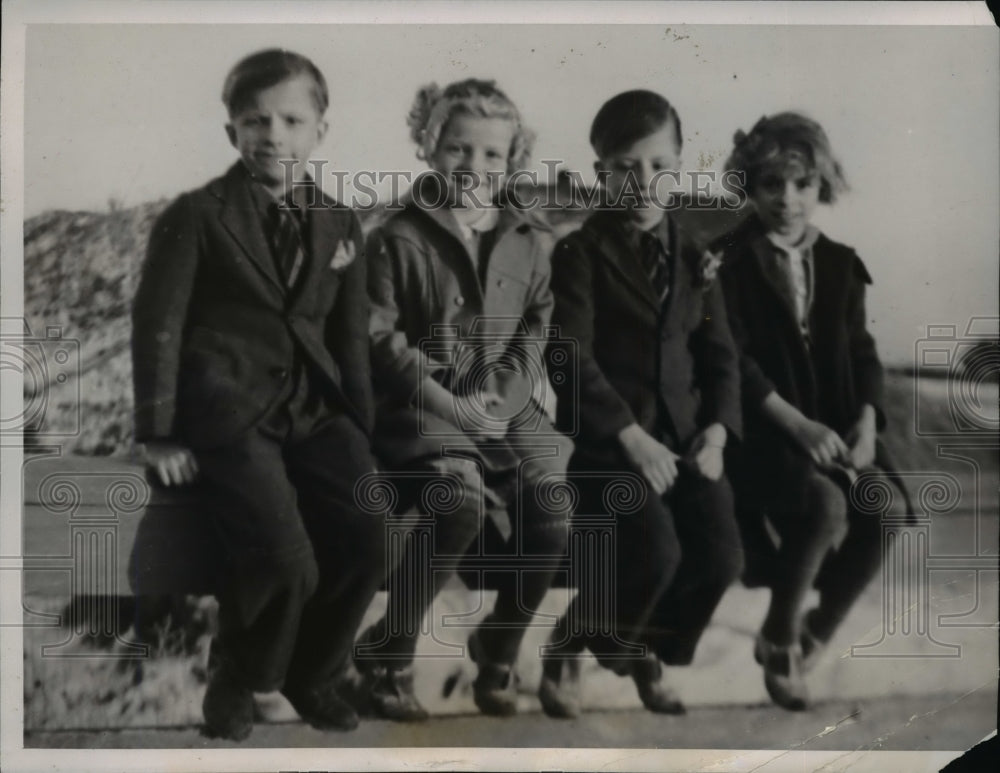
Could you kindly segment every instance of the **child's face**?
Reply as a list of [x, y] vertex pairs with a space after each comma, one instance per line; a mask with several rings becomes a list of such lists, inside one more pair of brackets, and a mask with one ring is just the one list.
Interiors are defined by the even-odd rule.
[[436, 150], [429, 160], [431, 167], [444, 176], [448, 181], [452, 206], [487, 206], [499, 191], [508, 169], [508, 161], [516, 129], [510, 120], [503, 118], [486, 118], [462, 114], [457, 114], [449, 119], [439, 139]]
[[776, 164], [762, 168], [750, 197], [762, 222], [768, 230], [794, 245], [804, 234], [819, 201], [820, 187], [820, 176], [797, 156], [785, 156]]
[[305, 163], [325, 135], [327, 124], [317, 110], [312, 92], [313, 82], [306, 74], [284, 81], [257, 93], [238, 113], [231, 116], [226, 128], [230, 141], [254, 176], [274, 192], [282, 192], [285, 187], [287, 173], [281, 159], [290, 159], [303, 163], [295, 165], [296, 179], [302, 178]]
[[638, 140], [628, 147], [600, 159], [594, 166], [599, 174], [605, 169], [607, 175], [605, 182], [612, 204], [620, 199], [627, 208], [629, 219], [641, 229], [650, 229], [662, 220], [667, 191], [672, 180], [665, 173], [680, 170], [680, 150], [677, 145], [675, 127], [668, 122], [656, 132]]

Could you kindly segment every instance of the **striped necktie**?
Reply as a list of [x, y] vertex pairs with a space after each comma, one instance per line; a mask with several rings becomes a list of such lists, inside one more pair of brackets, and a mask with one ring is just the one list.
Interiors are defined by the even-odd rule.
[[660, 303], [664, 301], [669, 291], [669, 271], [665, 254], [659, 238], [654, 234], [647, 231], [642, 233], [640, 239], [642, 263]]
[[274, 239], [275, 255], [278, 265], [287, 288], [293, 288], [301, 271], [305, 256], [298, 210], [293, 203], [282, 202], [276, 205], [277, 217], [277, 223]]

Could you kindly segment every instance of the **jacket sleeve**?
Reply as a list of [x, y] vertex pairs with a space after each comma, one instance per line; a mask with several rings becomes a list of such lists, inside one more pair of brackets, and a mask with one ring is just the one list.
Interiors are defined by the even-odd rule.
[[739, 441], [742, 435], [742, 414], [740, 400], [740, 372], [738, 355], [728, 322], [724, 298], [719, 282], [715, 280], [703, 295], [704, 320], [694, 333], [692, 347], [698, 383], [702, 397], [700, 423], [702, 427], [718, 422], [725, 426], [730, 437]]
[[860, 258], [854, 254], [847, 314], [847, 325], [849, 340], [849, 353], [858, 408], [867, 403], [875, 408], [877, 429], [882, 430], [886, 423], [883, 394], [884, 386], [884, 371], [877, 353], [875, 341], [867, 329], [865, 300], [867, 284], [871, 284], [872, 280]]
[[513, 336], [508, 347], [508, 353], [517, 365], [517, 372], [505, 369], [501, 371], [497, 383], [498, 395], [509, 403], [513, 399], [517, 405], [524, 405], [531, 396], [542, 406], [544, 402], [545, 385], [537, 380], [545, 376], [544, 354], [545, 329], [551, 322], [554, 304], [554, 299], [551, 288], [551, 261], [552, 241], [546, 235], [536, 234], [537, 244], [533, 245], [535, 259], [522, 317], [525, 324], [525, 333]]
[[748, 351], [750, 347], [749, 336], [743, 321], [743, 294], [748, 291], [738, 274], [737, 267], [725, 260], [719, 272], [720, 282], [724, 297], [727, 319], [737, 353], [740, 376], [740, 388], [745, 405], [758, 409], [770, 393], [776, 391], [775, 385]]
[[157, 220], [152, 229], [138, 289], [132, 306], [132, 356], [136, 442], [173, 438], [176, 409], [176, 397], [183, 333], [199, 260], [199, 227], [190, 195], [184, 195], [171, 204]]
[[404, 250], [399, 248], [406, 243], [388, 237], [380, 227], [369, 235], [367, 249], [369, 264], [368, 284], [371, 307], [369, 330], [373, 376], [378, 387], [405, 403], [415, 399], [421, 377], [430, 371], [426, 356], [418, 347], [409, 345], [402, 316], [406, 298], [414, 291], [422, 298], [422, 288], [408, 286], [411, 282], [411, 273], [406, 269]]
[[368, 329], [369, 323], [370, 304], [367, 287], [368, 264], [361, 227], [357, 217], [353, 212], [348, 212], [350, 219], [348, 237], [354, 245], [355, 259], [345, 270], [340, 290], [338, 303], [326, 323], [325, 337], [328, 347], [334, 355], [341, 372], [341, 385], [345, 395], [358, 412], [362, 420], [365, 431], [371, 436], [374, 420], [374, 406]]
[[[559, 327], [560, 339], [566, 342], [566, 357], [548, 357], [551, 379], [558, 398], [557, 411], [563, 426], [578, 426], [581, 433], [595, 439], [614, 440], [621, 430], [636, 421], [630, 407], [606, 378], [594, 356], [594, 258], [591, 250], [587, 249], [581, 234], [577, 232], [566, 237], [558, 243], [553, 253], [551, 283], [555, 303], [552, 322]], [[566, 415], [575, 411], [576, 416]]]

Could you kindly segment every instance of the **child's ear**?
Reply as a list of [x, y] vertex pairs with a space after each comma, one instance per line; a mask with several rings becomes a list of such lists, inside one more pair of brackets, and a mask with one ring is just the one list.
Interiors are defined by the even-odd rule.
[[329, 127], [328, 121], [322, 119], [318, 122], [317, 129], [317, 144], [321, 143], [325, 137]]
[[237, 140], [235, 128], [230, 122], [225, 125], [225, 130], [230, 143], [234, 148], [237, 147]]

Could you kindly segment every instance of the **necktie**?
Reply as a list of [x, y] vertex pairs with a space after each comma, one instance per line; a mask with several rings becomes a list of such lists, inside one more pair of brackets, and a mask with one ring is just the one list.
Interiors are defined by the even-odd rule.
[[669, 280], [667, 260], [661, 242], [653, 233], [643, 232], [641, 238], [641, 246], [643, 267], [649, 277], [655, 293], [660, 302], [664, 301], [669, 291]]
[[281, 203], [276, 206], [278, 220], [275, 235], [275, 255], [283, 278], [288, 288], [293, 287], [302, 267], [305, 257], [300, 224], [297, 214], [297, 209], [293, 204]]

